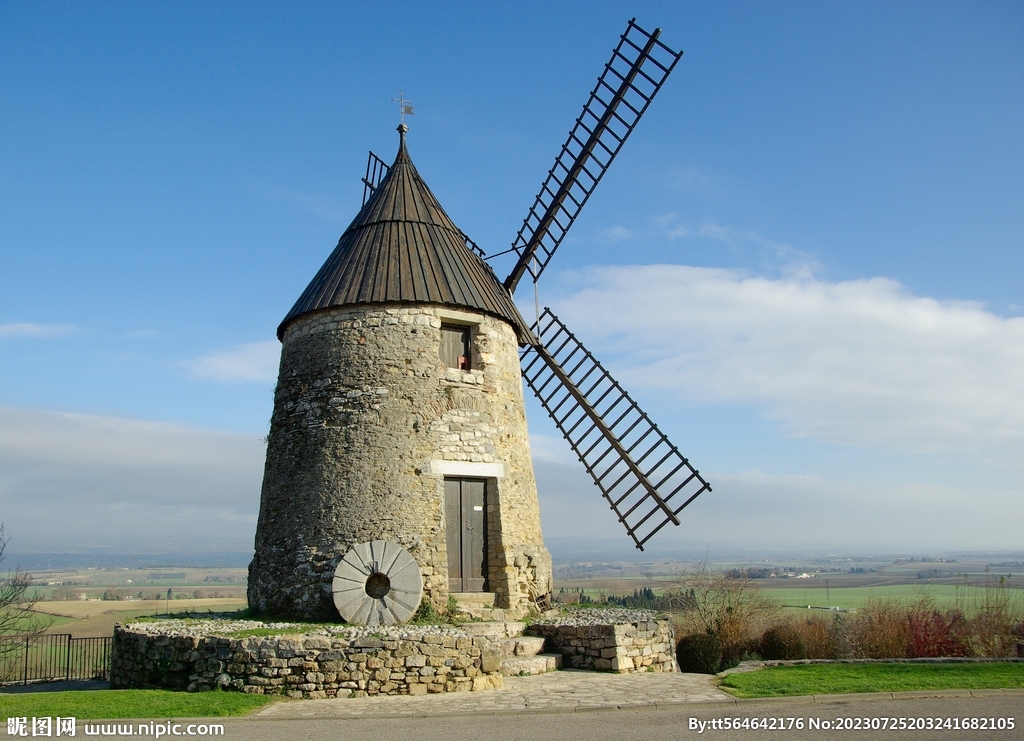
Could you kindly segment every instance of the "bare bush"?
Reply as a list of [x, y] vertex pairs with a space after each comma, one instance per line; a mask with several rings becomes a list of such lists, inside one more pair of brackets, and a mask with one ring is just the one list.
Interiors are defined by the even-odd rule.
[[908, 625], [904, 608], [898, 600], [891, 598], [880, 598], [870, 597], [866, 604], [849, 622], [847, 637], [851, 654], [856, 657], [880, 659], [891, 658], [904, 658], [908, 656], [910, 643]]
[[1018, 639], [1015, 633], [1024, 620], [1024, 599], [1018, 590], [1013, 590], [1005, 576], [986, 575], [983, 585], [976, 587], [969, 584], [965, 576], [957, 591], [957, 609], [969, 617], [970, 648], [973, 655], [998, 658], [1015, 656]]
[[702, 633], [716, 635], [721, 643], [724, 665], [735, 664], [747, 654], [756, 651], [756, 643], [763, 631], [776, 622], [781, 607], [754, 585], [749, 577], [737, 572], [727, 572], [709, 567], [707, 561], [699, 561], [677, 576], [675, 587], [671, 591], [671, 599], [681, 608], [676, 617], [682, 636]]
[[793, 621], [792, 625], [803, 639], [807, 653], [807, 658], [814, 659], [822, 659], [841, 658], [843, 654], [844, 643], [843, 634], [844, 622], [838, 615], [826, 617], [819, 615], [813, 615], [806, 618], [800, 618]]

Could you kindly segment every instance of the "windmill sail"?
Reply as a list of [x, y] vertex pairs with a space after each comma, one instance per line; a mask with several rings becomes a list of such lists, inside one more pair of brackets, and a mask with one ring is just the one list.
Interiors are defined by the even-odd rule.
[[506, 288], [513, 292], [526, 271], [535, 281], [545, 268], [570, 227], [609, 166], [682, 55], [659, 42], [660, 28], [649, 34], [635, 24], [635, 17], [629, 23], [550, 171], [512, 246], [519, 258], [505, 282]]
[[364, 188], [362, 205], [365, 205], [383, 179], [388, 174], [389, 165], [371, 151], [369, 151], [366, 172], [365, 176], [362, 180]]
[[528, 346], [521, 353], [523, 376], [589, 473], [638, 548], [668, 523], [679, 524], [678, 513], [710, 486], [608, 372], [551, 311], [546, 307], [533, 329], [540, 341], [538, 345]]

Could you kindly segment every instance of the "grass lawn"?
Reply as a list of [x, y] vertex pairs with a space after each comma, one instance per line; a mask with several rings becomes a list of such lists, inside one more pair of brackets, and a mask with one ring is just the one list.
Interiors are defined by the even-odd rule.
[[996, 663], [932, 664], [824, 664], [772, 667], [751, 672], [728, 675], [720, 683], [721, 688], [738, 697], [748, 698], [819, 694], [838, 694], [868, 692], [894, 692], [948, 689], [979, 689], [1024, 688], [1024, 663]]
[[210, 692], [192, 693], [163, 690], [93, 690], [87, 691], [0, 693], [0, 717], [46, 717], [76, 717], [81, 720], [124, 719], [130, 718], [153, 719], [244, 715], [281, 698], [272, 696], [250, 695], [237, 692]]

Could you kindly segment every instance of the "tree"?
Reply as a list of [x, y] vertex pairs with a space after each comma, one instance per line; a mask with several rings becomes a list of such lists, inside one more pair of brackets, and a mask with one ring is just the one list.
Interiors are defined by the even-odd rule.
[[[5, 637], [14, 634], [24, 635], [42, 631], [48, 625], [43, 617], [33, 610], [39, 598], [35, 592], [29, 592], [30, 582], [30, 575], [18, 569], [7, 573], [0, 572], [0, 661], [9, 652], [17, 650], [21, 643], [4, 640]], [[4, 528], [4, 524], [0, 522], [0, 564], [4, 562], [6, 546], [9, 540]]]

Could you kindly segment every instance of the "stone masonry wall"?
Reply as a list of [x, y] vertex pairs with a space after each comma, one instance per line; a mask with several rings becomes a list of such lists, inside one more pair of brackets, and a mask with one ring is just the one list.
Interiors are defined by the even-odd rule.
[[424, 597], [443, 607], [448, 596], [443, 477], [435, 462], [501, 465], [504, 475], [488, 482], [488, 579], [498, 607], [522, 612], [551, 591], [551, 557], [543, 545], [536, 489], [529, 450], [516, 336], [507, 322], [481, 314], [457, 313], [472, 327], [473, 367], [468, 372], [445, 367], [439, 356], [440, 325], [454, 314], [442, 307], [398, 305], [336, 308], [298, 318], [285, 333], [268, 448], [253, 562], [249, 574], [249, 603], [252, 608], [278, 615], [317, 620], [338, 620], [329, 589], [336, 564], [353, 544], [381, 538], [398, 543], [412, 554], [424, 576]]
[[502, 687], [502, 677], [498, 672], [502, 652], [488, 639], [441, 629], [408, 634], [404, 637], [344, 636], [318, 635], [234, 638], [212, 635], [171, 635], [150, 633], [143, 626], [115, 626], [110, 676], [112, 688], [138, 688], [153, 687], [202, 691], [217, 688], [255, 694], [278, 694], [298, 698], [312, 698], [475, 691]]
[[[670, 620], [651, 617], [630, 622], [600, 622], [600, 616], [583, 619], [570, 617], [557, 618], [547, 623], [541, 622], [530, 624], [525, 634], [546, 638], [545, 651], [549, 653], [562, 653], [564, 667], [624, 673], [644, 671], [669, 672], [678, 671], [674, 653], [674, 631]], [[608, 616], [605, 621], [615, 618]]]

